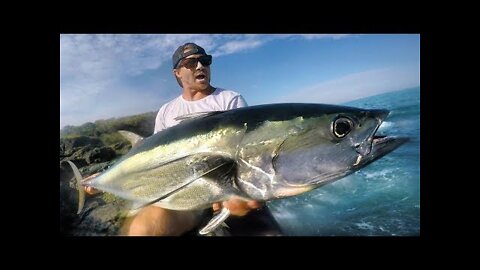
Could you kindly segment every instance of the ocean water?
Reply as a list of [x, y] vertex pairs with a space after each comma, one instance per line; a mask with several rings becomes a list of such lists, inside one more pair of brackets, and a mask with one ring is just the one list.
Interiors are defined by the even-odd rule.
[[270, 209], [286, 235], [298, 236], [420, 236], [420, 88], [417, 87], [370, 97], [346, 103], [344, 105], [370, 109], [375, 108], [387, 109], [391, 111], [377, 133], [380, 134], [409, 137], [410, 141], [404, 144], [392, 152], [358, 171], [342, 179], [301, 195], [267, 203]]

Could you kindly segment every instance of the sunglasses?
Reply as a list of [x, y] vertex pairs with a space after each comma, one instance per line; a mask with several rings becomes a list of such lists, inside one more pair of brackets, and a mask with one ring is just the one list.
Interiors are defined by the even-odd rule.
[[181, 61], [178, 66], [179, 67], [183, 66], [189, 69], [196, 68], [196, 67], [199, 61], [203, 66], [207, 66], [211, 65], [212, 61], [212, 56], [210, 55], [203, 55], [197, 58], [186, 58]]

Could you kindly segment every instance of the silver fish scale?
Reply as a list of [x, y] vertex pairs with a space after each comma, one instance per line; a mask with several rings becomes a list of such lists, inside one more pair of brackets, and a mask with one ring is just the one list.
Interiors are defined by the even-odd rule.
[[210, 206], [213, 202], [222, 201], [229, 198], [230, 196], [235, 195], [238, 197], [242, 197], [247, 198], [247, 196], [234, 187], [233, 181], [234, 183], [235, 175], [231, 172], [234, 168], [233, 164], [226, 163], [225, 165], [207, 174], [191, 183], [164, 199], [160, 201], [157, 205], [171, 209], [179, 210], [196, 209], [201, 209]]
[[148, 202], [155, 200], [177, 189], [209, 172], [209, 171], [226, 163], [226, 159], [220, 156], [212, 156], [211, 154], [205, 153], [185, 157], [148, 170], [131, 173], [123, 176], [110, 183], [106, 186], [97, 188], [107, 190], [111, 189], [122, 193], [134, 200]]

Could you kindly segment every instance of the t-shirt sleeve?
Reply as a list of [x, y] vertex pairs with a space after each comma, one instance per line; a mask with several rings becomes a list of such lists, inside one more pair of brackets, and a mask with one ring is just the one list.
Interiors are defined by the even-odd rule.
[[247, 107], [248, 105], [244, 98], [240, 95], [237, 95], [229, 102], [227, 110], [228, 109], [233, 109], [238, 108]]
[[156, 117], [155, 121], [154, 134], [166, 128], [165, 124], [165, 120], [164, 116], [165, 108], [163, 105], [159, 110]]

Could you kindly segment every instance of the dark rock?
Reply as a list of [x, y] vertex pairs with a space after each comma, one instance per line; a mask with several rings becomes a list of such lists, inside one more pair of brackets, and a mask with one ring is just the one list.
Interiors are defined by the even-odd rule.
[[84, 136], [78, 136], [80, 137], [70, 138], [61, 138], [60, 141], [60, 148], [61, 156], [69, 156], [79, 150], [79, 148], [89, 147], [93, 148], [95, 147], [99, 147], [103, 146], [103, 144], [101, 140], [97, 138], [95, 138]]
[[86, 167], [84, 166], [110, 161], [117, 157], [116, 152], [112, 148], [108, 147], [100, 147], [94, 148], [91, 146], [86, 146], [82, 148], [77, 148], [78, 150], [71, 155], [67, 157], [61, 157], [61, 162], [64, 162], [68, 160], [72, 161], [79, 168]]
[[[86, 195], [85, 205], [81, 213], [77, 216], [78, 204], [78, 192], [75, 187], [76, 185], [76, 180], [69, 165], [64, 162], [60, 167], [60, 233], [64, 235], [83, 236], [102, 236], [117, 235], [123, 223], [125, 214], [128, 209], [128, 202], [119, 198], [108, 196], [107, 198], [107, 194], [99, 193], [95, 195]], [[96, 169], [103, 167], [96, 163]], [[85, 168], [94, 167], [93, 165]], [[106, 161], [104, 165], [109, 164]]]
[[131, 148], [131, 144], [127, 142], [120, 142], [113, 145], [113, 148], [117, 154], [118, 156], [123, 155], [127, 153]]
[[[74, 132], [75, 127], [71, 127], [60, 134], [71, 138], [60, 138], [60, 232], [64, 235], [87, 236], [91, 235], [99, 236], [118, 235], [119, 230], [123, 223], [125, 214], [128, 209], [129, 203], [108, 193], [99, 193], [95, 195], [86, 195], [85, 205], [80, 215], [76, 214], [78, 207], [78, 192], [76, 188], [76, 180], [72, 170], [66, 161], [70, 160], [78, 167], [81, 174], [84, 178], [106, 169], [114, 164], [116, 159], [127, 153], [131, 148], [130, 142], [119, 142], [111, 146], [105, 146], [99, 138], [85, 136], [71, 137], [77, 134], [87, 134]], [[156, 111], [143, 115], [144, 120], [138, 121], [134, 117], [132, 122], [129, 118], [114, 120], [109, 124], [117, 129], [129, 130], [145, 137], [152, 135]], [[95, 125], [89, 123], [90, 129], [96, 131], [90, 135], [100, 137], [111, 132], [111, 130], [102, 133], [95, 129]], [[105, 140], [109, 136], [103, 136], [104, 141], [116, 141], [114, 140]], [[85, 130], [88, 126], [83, 126], [80, 130]]]
[[118, 235], [125, 219], [124, 218], [126, 209], [126, 205], [124, 201], [115, 201], [107, 203], [98, 196], [96, 201], [91, 201], [85, 209], [81, 221], [71, 233], [72, 235], [81, 236], [111, 236]]
[[78, 193], [76, 189], [72, 189], [70, 185], [70, 181], [73, 176], [73, 173], [69, 165], [65, 163], [61, 163], [60, 166], [60, 232], [63, 234], [68, 234], [73, 229], [74, 225], [80, 221], [79, 216], [76, 214], [78, 206]]
[[110, 166], [116, 162], [114, 161], [107, 161], [105, 162], [92, 164], [84, 167], [80, 169], [79, 170], [82, 175], [86, 177], [95, 173], [100, 172], [105, 170]]
[[100, 148], [95, 148], [84, 155], [85, 157], [86, 162], [89, 164], [95, 163], [99, 163], [112, 160], [116, 157], [116, 153], [115, 152], [112, 148], [108, 147], [98, 147]]

